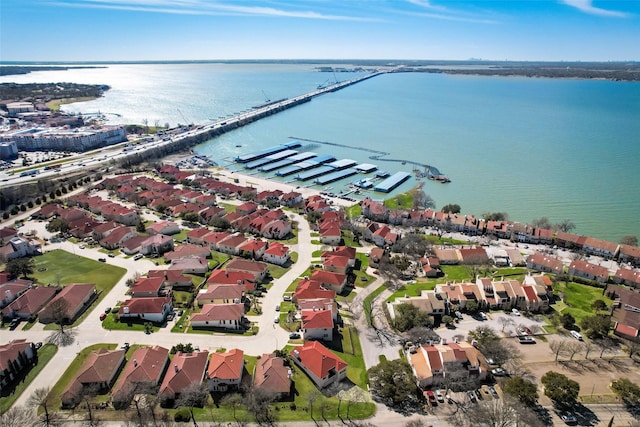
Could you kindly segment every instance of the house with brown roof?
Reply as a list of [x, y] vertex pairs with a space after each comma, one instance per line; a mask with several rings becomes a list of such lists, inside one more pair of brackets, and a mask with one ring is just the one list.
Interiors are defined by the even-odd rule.
[[9, 343], [0, 345], [0, 394], [4, 396], [8, 394], [8, 390], [12, 389], [17, 381], [22, 379], [31, 368], [37, 359], [37, 353], [31, 342], [27, 342], [25, 339], [11, 340]]
[[130, 319], [134, 320], [147, 321], [158, 323], [163, 323], [168, 315], [173, 309], [171, 297], [150, 297], [148, 298], [131, 298], [123, 302], [119, 309], [119, 317], [121, 321], [126, 322]]
[[556, 245], [561, 246], [568, 249], [574, 249], [579, 250], [583, 248], [583, 245], [586, 239], [586, 237], [573, 234], [561, 231], [560, 231], [555, 235], [554, 242]]
[[208, 350], [189, 353], [177, 352], [172, 358], [159, 390], [159, 395], [162, 407], [172, 407], [184, 390], [192, 386], [196, 386], [201, 384], [205, 375], [208, 363]]
[[201, 312], [192, 314], [190, 322], [192, 328], [220, 328], [232, 330], [239, 330], [244, 329], [245, 324], [244, 311], [245, 307], [243, 303], [207, 303], [202, 306]]
[[439, 260], [441, 265], [455, 265], [460, 263], [460, 259], [459, 254], [457, 249], [441, 247], [434, 247], [433, 250], [434, 254]]
[[531, 270], [547, 273], [561, 274], [564, 270], [564, 266], [561, 260], [544, 254], [539, 252], [535, 252], [537, 253], [532, 254], [527, 257], [527, 268]]
[[90, 353], [80, 369], [60, 396], [63, 408], [66, 409], [74, 408], [82, 399], [85, 394], [101, 394], [107, 392], [113, 385], [117, 377], [125, 363], [125, 350], [108, 350], [105, 348], [101, 348]]
[[284, 365], [284, 359], [272, 353], [265, 353], [257, 361], [253, 377], [254, 387], [260, 389], [264, 390], [270, 394], [277, 396], [277, 400], [290, 395], [292, 383], [291, 379], [292, 373], [290, 368]]
[[202, 237], [202, 245], [208, 245], [210, 249], [218, 251], [218, 247], [219, 243], [231, 235], [227, 232], [221, 231], [211, 231]]
[[161, 221], [159, 222], [155, 222], [151, 224], [146, 227], [146, 231], [150, 234], [161, 234], [169, 236], [180, 233], [180, 229], [179, 225], [175, 222], [169, 221]]
[[204, 257], [192, 256], [187, 256], [189, 257], [177, 258], [172, 260], [170, 265], [168, 266], [168, 270], [175, 271], [179, 271], [184, 274], [205, 275], [208, 270], [208, 263]]
[[206, 234], [211, 233], [210, 229], [203, 227], [199, 227], [193, 229], [187, 233], [186, 241], [193, 244], [202, 245], [204, 241], [203, 242], [203, 238]]
[[158, 297], [164, 285], [164, 277], [142, 277], [137, 279], [131, 287], [130, 293], [133, 298], [154, 297]]
[[304, 340], [313, 340], [317, 339], [329, 342], [333, 340], [333, 334], [334, 324], [332, 312], [331, 310], [319, 309], [301, 309], [302, 325], [302, 332]]
[[174, 249], [174, 239], [168, 235], [162, 234], [155, 234], [157, 235], [152, 235], [143, 240], [140, 244], [140, 251], [143, 255], [148, 256], [158, 255], [159, 256]]
[[346, 378], [347, 370], [347, 363], [333, 353], [318, 341], [308, 341], [302, 346], [298, 346], [291, 350], [292, 360], [305, 372], [318, 388], [322, 389], [332, 384], [337, 383]]
[[254, 275], [256, 283], [260, 283], [267, 277], [268, 271], [268, 266], [266, 263], [239, 258], [235, 258], [226, 264], [225, 269], [229, 271], [235, 271], [248, 272]]
[[621, 245], [618, 256], [619, 261], [625, 263], [630, 263], [636, 267], [640, 267], [640, 247], [636, 246], [626, 245]]
[[195, 256], [197, 257], [211, 258], [211, 253], [209, 248], [205, 246], [206, 247], [190, 244], [183, 244], [176, 247], [173, 251], [165, 253], [164, 256], [165, 260], [170, 261], [175, 259]]
[[241, 302], [245, 291], [245, 286], [241, 284], [213, 284], [204, 289], [200, 289], [196, 298], [197, 304], [202, 307], [206, 304], [216, 304], [239, 303]]
[[301, 300], [323, 298], [334, 300], [336, 296], [336, 292], [333, 290], [323, 288], [318, 280], [302, 279], [298, 281], [298, 285], [292, 296], [292, 301], [296, 303]]
[[623, 288], [619, 286], [609, 285], [606, 290], [606, 295], [615, 300], [612, 306], [612, 316], [611, 318], [614, 323], [614, 334], [640, 343], [640, 293], [634, 290]]
[[580, 277], [591, 280], [595, 280], [602, 283], [606, 283], [609, 279], [609, 272], [607, 268], [581, 260], [574, 260], [570, 265], [568, 271], [568, 275], [573, 276]]
[[32, 284], [32, 281], [23, 279], [16, 279], [10, 280], [0, 279], [1, 283], [0, 284], [0, 309], [5, 307], [29, 289]]
[[475, 247], [462, 247], [458, 250], [460, 255], [462, 264], [473, 265], [480, 265], [489, 263], [489, 258], [484, 248], [480, 246]]
[[115, 409], [123, 409], [128, 407], [133, 397], [136, 393], [150, 393], [154, 394], [163, 376], [169, 361], [168, 356], [169, 350], [159, 346], [143, 347], [136, 349], [130, 360], [126, 365], [122, 374], [112, 391], [111, 396], [111, 400]]
[[246, 256], [252, 259], [257, 260], [262, 258], [267, 248], [268, 244], [266, 241], [255, 239], [249, 239], [244, 243], [239, 246], [240, 253], [244, 256]]
[[170, 270], [151, 270], [146, 274], [150, 278], [155, 277], [159, 277], [163, 278], [163, 287], [169, 289], [188, 289], [193, 287], [193, 282], [192, 277], [184, 276], [182, 270]]
[[376, 247], [377, 248], [372, 248], [369, 254], [369, 261], [371, 266], [375, 268], [379, 267], [379, 263], [382, 259], [385, 254], [384, 249]]
[[218, 270], [214, 270], [207, 280], [207, 285], [241, 285], [246, 293], [255, 289], [255, 278], [253, 274], [247, 272], [241, 271]]
[[40, 309], [52, 299], [57, 292], [58, 289], [54, 287], [49, 287], [38, 286], [29, 289], [2, 310], [2, 314], [3, 318], [8, 319], [20, 318], [21, 319], [35, 319]]
[[38, 318], [41, 323], [63, 322], [69, 324], [90, 306], [97, 297], [95, 284], [71, 284], [66, 286], [49, 302], [44, 307], [38, 314]]
[[407, 360], [416, 378], [418, 387], [424, 390], [435, 384], [439, 384], [448, 377], [457, 378], [476, 378], [482, 381], [486, 376], [486, 367], [482, 367], [480, 363], [480, 352], [468, 342], [428, 345], [423, 345], [414, 349], [410, 349], [406, 352]]
[[244, 366], [243, 351], [239, 349], [233, 349], [223, 353], [212, 353], [207, 372], [207, 377], [209, 390], [213, 392], [225, 392], [231, 389], [237, 389], [241, 383]]
[[261, 235], [264, 238], [280, 240], [285, 239], [291, 234], [292, 227], [290, 221], [281, 219], [274, 219], [266, 224], [262, 230]]
[[587, 254], [602, 257], [606, 259], [612, 259], [617, 257], [620, 247], [618, 243], [611, 242], [591, 237], [585, 237], [582, 248]]
[[123, 243], [127, 240], [137, 236], [136, 232], [132, 228], [122, 225], [115, 229], [110, 232], [106, 237], [102, 238], [99, 242], [100, 245], [105, 248], [111, 250], [121, 247]]
[[217, 244], [217, 250], [220, 252], [232, 255], [240, 255], [240, 246], [244, 244], [248, 240], [241, 234], [236, 234], [228, 236]]

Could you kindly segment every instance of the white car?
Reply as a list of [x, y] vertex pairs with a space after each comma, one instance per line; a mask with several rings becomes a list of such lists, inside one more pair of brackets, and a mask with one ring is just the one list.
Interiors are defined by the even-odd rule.
[[515, 307], [514, 309], [513, 307], [512, 312], [515, 316], [520, 316], [520, 314], [519, 309], [518, 311]]
[[444, 397], [441, 391], [440, 390], [436, 390], [435, 393], [437, 399], [439, 403], [444, 403]]

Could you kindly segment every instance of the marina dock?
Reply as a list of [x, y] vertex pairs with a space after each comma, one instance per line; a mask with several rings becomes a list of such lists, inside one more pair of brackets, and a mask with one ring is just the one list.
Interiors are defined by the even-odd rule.
[[374, 187], [374, 191], [383, 192], [387, 193], [390, 192], [410, 178], [410, 174], [406, 172], [397, 172]]

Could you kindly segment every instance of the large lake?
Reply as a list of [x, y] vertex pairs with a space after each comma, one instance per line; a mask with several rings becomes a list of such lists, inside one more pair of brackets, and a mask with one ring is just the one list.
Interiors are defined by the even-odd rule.
[[[363, 147], [390, 153], [388, 157], [434, 165], [453, 180], [448, 184], [426, 181], [422, 189], [434, 199], [438, 208], [448, 203], [460, 203], [464, 213], [507, 212], [512, 220], [526, 222], [546, 215], [553, 223], [569, 219], [577, 225], [575, 232], [614, 241], [627, 234], [640, 235], [640, 83], [603, 81], [498, 77], [455, 76], [420, 73], [400, 73], [379, 76], [246, 126], [195, 148], [223, 165], [236, 155], [290, 141], [291, 137], [330, 142], [355, 148], [345, 148], [316, 144], [312, 151], [379, 165], [380, 170], [411, 172], [412, 165], [368, 159], [369, 153], [356, 148]], [[4, 76], [0, 81], [31, 82], [64, 81], [107, 84], [112, 87], [102, 99], [65, 106], [66, 112], [104, 112], [113, 123], [207, 123], [265, 102], [312, 91], [320, 84], [353, 78], [358, 73], [320, 73], [311, 65], [249, 64], [116, 64], [103, 68], [33, 73], [22, 76]], [[412, 177], [395, 192], [407, 191], [418, 182]], [[347, 181], [331, 184], [337, 191], [345, 186]]]

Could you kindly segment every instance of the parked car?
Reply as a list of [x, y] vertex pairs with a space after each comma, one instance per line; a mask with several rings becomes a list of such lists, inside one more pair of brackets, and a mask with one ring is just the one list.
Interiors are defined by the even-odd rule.
[[280, 306], [278, 303], [275, 308], [275, 311], [279, 312], [280, 310]]
[[573, 329], [570, 333], [573, 337], [580, 341], [584, 340], [583, 339], [582, 335], [578, 332], [574, 330]]
[[436, 406], [437, 404], [437, 400], [433, 391], [432, 390], [428, 390], [424, 392], [428, 400], [431, 405]]
[[292, 299], [293, 298], [289, 295], [285, 295], [284, 297], [283, 295], [283, 300], [286, 301], [291, 301]]
[[106, 258], [98, 258], [98, 261], [101, 262], [105, 263], [106, 262]]
[[505, 376], [507, 375], [507, 371], [502, 368], [496, 368], [492, 370], [491, 371], [492, 375], [497, 376]]
[[488, 318], [486, 314], [487, 313], [481, 312], [480, 311], [479, 315], [482, 320], [488, 320]]
[[279, 316], [275, 316], [274, 321], [274, 323], [279, 323]]
[[515, 316], [520, 316], [520, 313], [518, 309], [514, 308], [513, 307], [512, 312]]
[[533, 337], [527, 336], [521, 336], [517, 339], [519, 339], [520, 344], [535, 344], [536, 342], [536, 341]]
[[121, 346], [121, 350], [122, 349], [126, 351], [129, 349], [130, 345], [128, 342], [126, 342]]
[[37, 342], [34, 344], [34, 348], [37, 350], [42, 347], [43, 343], [41, 342]]
[[142, 259], [143, 257], [143, 255], [142, 254], [139, 254], [135, 255], [133, 259], [136, 260]]
[[15, 318], [13, 319], [12, 319], [9, 325], [9, 329], [11, 330], [15, 330], [21, 321], [21, 319], [19, 318]]
[[177, 311], [177, 316], [182, 316], [183, 314], [183, 310], [181, 309]]
[[85, 246], [84, 245], [80, 245], [79, 248], [80, 249], [85, 249]]
[[444, 403], [444, 397], [443, 393], [439, 390], [436, 390], [435, 392], [436, 398], [440, 403]]
[[104, 313], [108, 314], [111, 310], [111, 307], [106, 307], [104, 311]]
[[474, 392], [472, 391], [468, 391], [467, 394], [468, 398], [469, 396], [470, 401], [474, 403], [477, 402], [477, 399]]
[[299, 339], [301, 334], [293, 332], [295, 333], [291, 333], [289, 336], [290, 339]]
[[566, 423], [565, 424], [569, 425], [573, 425], [577, 424], [577, 419], [574, 415], [570, 414], [565, 414], [561, 416], [562, 421]]
[[112, 253], [110, 253], [109, 252], [108, 257], [113, 258], [116, 256]]
[[107, 314], [105, 313], [101, 313], [99, 317], [101, 321], [104, 321], [106, 318]]

